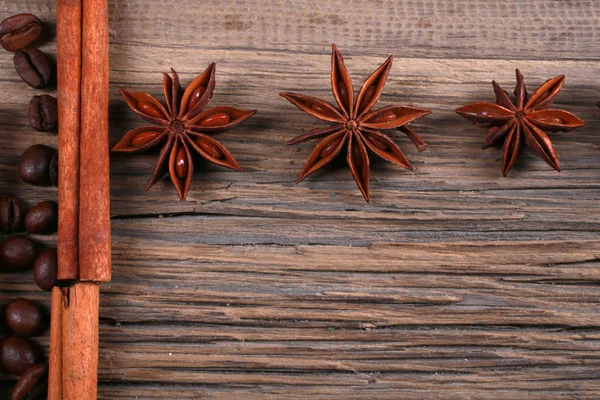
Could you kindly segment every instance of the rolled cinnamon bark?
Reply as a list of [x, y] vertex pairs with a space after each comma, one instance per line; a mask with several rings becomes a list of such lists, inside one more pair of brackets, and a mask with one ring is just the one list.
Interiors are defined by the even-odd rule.
[[63, 301], [63, 289], [55, 286], [52, 290], [51, 301], [51, 317], [49, 364], [48, 379], [48, 400], [63, 400], [62, 381], [62, 311], [64, 306]]
[[97, 399], [97, 379], [99, 338], [98, 333], [99, 307], [99, 284], [90, 282], [80, 282], [67, 289], [68, 293], [65, 297], [66, 302], [63, 302], [62, 317], [62, 400]]
[[53, 309], [60, 308], [52, 318], [51, 367], [49, 395], [56, 399], [95, 399], [97, 394], [99, 295], [99, 282], [109, 281], [111, 276], [108, 139], [108, 0], [57, 0], [57, 37], [59, 72], [59, 153], [62, 157], [59, 161], [59, 279], [77, 281], [73, 286], [53, 294]]
[[59, 130], [58, 141], [58, 165], [59, 169], [58, 198], [59, 207], [58, 214], [58, 239], [57, 243], [58, 265], [58, 279], [63, 280], [76, 280], [79, 276], [78, 238], [79, 232], [79, 186], [80, 146], [81, 54], [82, 4], [81, 0], [57, 0], [57, 79]]
[[80, 169], [79, 255], [80, 281], [107, 282], [111, 279], [110, 203], [109, 170], [108, 120], [109, 72], [108, 5], [106, 0], [83, 0], [82, 63], [81, 108]]

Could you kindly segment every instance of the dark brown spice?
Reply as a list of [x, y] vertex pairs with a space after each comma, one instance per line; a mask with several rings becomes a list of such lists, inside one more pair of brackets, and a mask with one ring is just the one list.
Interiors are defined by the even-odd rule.
[[552, 132], [572, 130], [584, 126], [584, 121], [564, 110], [550, 108], [563, 85], [565, 79], [564, 75], [555, 77], [547, 81], [530, 96], [528, 95], [522, 74], [517, 68], [516, 73], [515, 101], [511, 100], [508, 94], [494, 80], [492, 83], [496, 97], [496, 103], [483, 102], [475, 103], [456, 109], [457, 113], [481, 126], [489, 127], [488, 134], [483, 145], [484, 149], [503, 142], [502, 175], [506, 176], [516, 161], [524, 146], [529, 147], [532, 152], [541, 158], [554, 169], [560, 171], [559, 159], [556, 151], [550, 139], [543, 130]]
[[24, 182], [39, 185], [56, 185], [58, 181], [58, 159], [56, 150], [44, 145], [37, 144], [28, 148], [23, 154], [20, 161], [19, 170], [19, 175]]
[[427, 148], [425, 143], [416, 133], [406, 126], [410, 122], [431, 112], [430, 110], [412, 107], [388, 106], [378, 110], [370, 111], [381, 96], [392, 62], [392, 56], [384, 63], [366, 80], [355, 99], [351, 79], [344, 65], [342, 56], [335, 45], [333, 45], [331, 82], [333, 91], [338, 107], [317, 98], [286, 92], [280, 94], [301, 110], [320, 120], [333, 123], [330, 127], [314, 129], [287, 142], [288, 146], [315, 139], [320, 139], [309, 157], [297, 180], [298, 183], [333, 160], [345, 149], [347, 162], [356, 183], [366, 201], [370, 202], [370, 164], [367, 149], [384, 159], [406, 169], [413, 170], [410, 162], [395, 143], [379, 130], [400, 128], [417, 147], [420, 152]]
[[57, 248], [46, 248], [40, 252], [34, 263], [33, 270], [33, 276], [36, 283], [43, 291], [50, 291], [54, 286], [58, 285], [57, 271], [58, 269], [57, 252]]
[[0, 353], [0, 364], [4, 369], [14, 375], [20, 376], [32, 365], [41, 361], [41, 350], [37, 344], [30, 339], [18, 336], [9, 336], [3, 340], [1, 346], [2, 350]]
[[0, 270], [4, 270], [8, 272], [16, 272], [31, 269], [35, 261], [37, 254], [36, 244], [29, 238], [21, 236], [9, 238], [0, 243]]
[[42, 22], [35, 16], [31, 14], [22, 13], [7, 18], [0, 23], [0, 44], [5, 50], [13, 52], [27, 48], [36, 42], [43, 38], [45, 31]]
[[25, 228], [29, 233], [38, 234], [48, 234], [56, 232], [58, 219], [58, 204], [54, 201], [43, 201], [31, 208], [27, 213], [25, 217]]
[[15, 335], [27, 337], [34, 336], [40, 332], [42, 323], [42, 312], [39, 306], [30, 300], [23, 298], [17, 298], [8, 304], [5, 309], [5, 320], [9, 328]]
[[32, 98], [29, 104], [28, 111], [28, 116], [30, 124], [35, 130], [42, 132], [47, 132], [56, 130], [58, 126], [58, 110], [57, 99], [49, 95], [40, 95], [32, 97]]
[[46, 398], [48, 383], [48, 366], [45, 364], [34, 364], [27, 369], [21, 376], [19, 380], [13, 389], [11, 400], [40, 400]]
[[152, 177], [146, 187], [146, 191], [168, 172], [177, 190], [180, 199], [184, 200], [188, 194], [193, 174], [193, 152], [218, 165], [239, 171], [241, 167], [225, 147], [208, 135], [229, 129], [253, 115], [256, 111], [248, 111], [226, 106], [219, 106], [203, 110], [212, 98], [215, 85], [215, 64], [213, 63], [189, 84], [185, 91], [182, 90], [177, 73], [172, 69], [172, 77], [164, 73], [163, 88], [167, 104], [166, 108], [155, 98], [146, 93], [120, 90], [131, 109], [144, 119], [158, 125], [137, 128], [126, 134], [118, 144], [113, 147], [112, 152], [142, 152], [156, 146], [162, 146]]
[[15, 195], [0, 195], [0, 231], [4, 233], [12, 233], [20, 231], [23, 225], [23, 212], [20, 200]]
[[26, 48], [15, 53], [13, 61], [16, 71], [25, 83], [34, 88], [40, 89], [46, 87], [52, 80], [54, 69], [53, 65], [45, 54], [37, 48]]

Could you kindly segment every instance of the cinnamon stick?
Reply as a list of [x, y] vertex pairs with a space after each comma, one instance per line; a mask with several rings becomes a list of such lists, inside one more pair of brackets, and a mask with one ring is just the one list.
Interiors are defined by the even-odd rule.
[[80, 160], [79, 155], [81, 79], [81, 53], [82, 7], [81, 0], [57, 0], [57, 75], [59, 130], [58, 141], [58, 165], [59, 169], [58, 198], [59, 207], [57, 252], [58, 256], [58, 279], [63, 280], [76, 280], [79, 276], [78, 241], [79, 229], [78, 223], [79, 215], [79, 170]]
[[57, 0], [57, 36], [59, 64], [59, 104], [63, 114], [60, 124], [65, 133], [59, 142], [59, 151], [65, 159], [60, 166], [59, 199], [62, 199], [62, 228], [59, 232], [59, 240], [63, 249], [58, 258], [63, 270], [59, 274], [60, 279], [79, 279], [77, 283], [61, 292], [61, 299], [53, 298], [53, 308], [61, 307], [53, 321], [53, 339], [51, 343], [51, 361], [55, 373], [51, 376], [49, 394], [61, 399], [96, 399], [97, 393], [99, 294], [99, 282], [109, 281], [111, 276], [108, 139], [108, 0]]
[[[59, 206], [57, 251], [58, 257], [58, 278], [63, 281], [76, 281], [79, 277], [79, 256], [78, 252], [79, 220], [80, 123], [81, 75], [82, 9], [81, 0], [56, 0], [57, 10], [57, 77], [59, 132], [58, 144], [59, 166], [58, 198]], [[68, 317], [63, 312], [68, 303], [68, 289], [55, 287], [52, 291], [48, 394], [48, 400], [62, 400], [64, 392], [63, 383], [65, 365], [71, 365], [71, 360], [64, 357], [63, 350], [63, 320]]]
[[92, 400], [97, 398], [97, 379], [99, 338], [98, 331], [99, 307], [99, 285], [95, 283], [80, 282], [67, 289], [68, 292], [64, 299], [62, 313], [62, 391], [64, 400], [77, 400], [88, 399]]
[[108, 67], [109, 47], [108, 28], [108, 0], [83, 0], [82, 63], [80, 166], [79, 260], [81, 281], [106, 282], [111, 280], [110, 213], [108, 123], [108, 100], [109, 92]]
[[53, 287], [51, 297], [51, 304], [50, 341], [48, 387], [48, 400], [62, 400], [63, 396], [62, 387], [62, 321], [63, 299], [63, 289], [59, 287]]

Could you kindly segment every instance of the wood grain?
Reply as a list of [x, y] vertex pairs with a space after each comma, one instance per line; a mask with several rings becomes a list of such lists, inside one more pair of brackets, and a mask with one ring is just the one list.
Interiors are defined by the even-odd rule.
[[[442, 399], [596, 399], [600, 397], [600, 263], [600, 192], [599, 145], [600, 3], [593, 1], [487, 1], [483, 0], [323, 1], [240, 0], [232, 2], [110, 0], [111, 51], [110, 136], [113, 145], [130, 129], [142, 125], [117, 92], [119, 87], [148, 92], [162, 99], [161, 73], [174, 66], [185, 84], [214, 60], [217, 64], [217, 84], [213, 103], [260, 110], [257, 115], [235, 129], [216, 136], [243, 165], [241, 174], [204, 163], [198, 165], [187, 202], [180, 202], [171, 183], [165, 179], [144, 194], [157, 154], [111, 156], [111, 192], [113, 280], [102, 288], [101, 303], [99, 398], [106, 399], [296, 399]], [[329, 87], [330, 43], [338, 44], [356, 86], [392, 53], [396, 57], [381, 102], [429, 108], [435, 112], [412, 125], [430, 145], [422, 154], [400, 132], [391, 133], [417, 169], [412, 173], [379, 161], [373, 161], [371, 205], [366, 205], [346, 168], [332, 168], [295, 186], [294, 181], [310, 151], [311, 144], [286, 147], [283, 142], [319, 124], [277, 96], [280, 91], [298, 91], [333, 101]], [[530, 92], [547, 79], [563, 73], [568, 77], [556, 105], [582, 117], [588, 124], [575, 132], [551, 134], [564, 170], [558, 174], [526, 150], [507, 179], [500, 176], [500, 149], [479, 150], [486, 132], [459, 118], [452, 110], [474, 101], [493, 101], [492, 78], [512, 92], [515, 67], [522, 69]], [[25, 108], [33, 92], [18, 80], [10, 55], [0, 56], [0, 86], [5, 98], [0, 103], [0, 189], [17, 194], [29, 204], [56, 197], [56, 190], [20, 184], [17, 173], [20, 153], [34, 142], [56, 146], [56, 137], [30, 131]], [[50, 296], [36, 290], [28, 274], [0, 274], [0, 302], [22, 295], [46, 303]], [[0, 1], [5, 14], [30, 11], [49, 21], [55, 17], [53, 0]], [[0, 375], [0, 391], [11, 386], [12, 378]], [[56, 238], [35, 236], [36, 240], [52, 245]], [[54, 54], [52, 40], [41, 48]]]

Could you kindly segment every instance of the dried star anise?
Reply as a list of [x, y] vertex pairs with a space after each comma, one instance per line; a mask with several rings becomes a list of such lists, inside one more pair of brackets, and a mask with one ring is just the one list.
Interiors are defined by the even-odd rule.
[[564, 75], [558, 76], [547, 81], [541, 86], [529, 97], [526, 88], [522, 74], [517, 68], [516, 73], [515, 102], [511, 101], [507, 92], [502, 89], [495, 81], [492, 82], [496, 98], [496, 103], [482, 102], [471, 104], [456, 110], [457, 113], [481, 126], [490, 126], [487, 136], [484, 141], [483, 150], [504, 140], [503, 148], [502, 175], [506, 176], [514, 164], [524, 145], [530, 148], [532, 152], [544, 160], [553, 168], [560, 172], [558, 156], [550, 139], [542, 129], [553, 132], [562, 131], [568, 131], [585, 125], [584, 121], [564, 110], [549, 108], [561, 89], [565, 79]]
[[410, 163], [397, 145], [386, 135], [378, 130], [398, 128], [410, 138], [420, 151], [424, 150], [427, 146], [420, 136], [405, 125], [419, 117], [429, 114], [430, 110], [412, 107], [388, 106], [378, 110], [370, 111], [381, 96], [394, 57], [390, 56], [364, 83], [355, 100], [351, 79], [344, 65], [342, 56], [335, 45], [333, 45], [331, 82], [333, 93], [339, 108], [317, 98], [286, 92], [280, 94], [301, 110], [321, 120], [334, 123], [328, 127], [311, 130], [287, 142], [288, 145], [300, 143], [314, 139], [321, 139], [311, 153], [296, 182], [300, 182], [308, 176], [333, 160], [346, 145], [346, 160], [359, 189], [368, 203], [370, 199], [369, 183], [370, 175], [370, 166], [367, 148], [382, 158], [401, 167], [412, 170]]
[[226, 148], [207, 134], [223, 131], [239, 123], [253, 115], [256, 111], [248, 111], [226, 106], [219, 106], [203, 110], [212, 97], [215, 84], [215, 64], [211, 63], [204, 72], [193, 80], [183, 93], [177, 73], [172, 69], [172, 77], [164, 73], [163, 86], [167, 109], [155, 98], [146, 93], [121, 90], [122, 94], [130, 107], [145, 120], [155, 123], [160, 126], [148, 126], [136, 128], [126, 134], [120, 142], [111, 151], [124, 152], [141, 152], [159, 145], [163, 146], [161, 150], [151, 178], [147, 185], [146, 190], [150, 188], [168, 172], [181, 200], [185, 200], [189, 190], [193, 173], [192, 149], [202, 157], [216, 164], [239, 171], [241, 167]]

